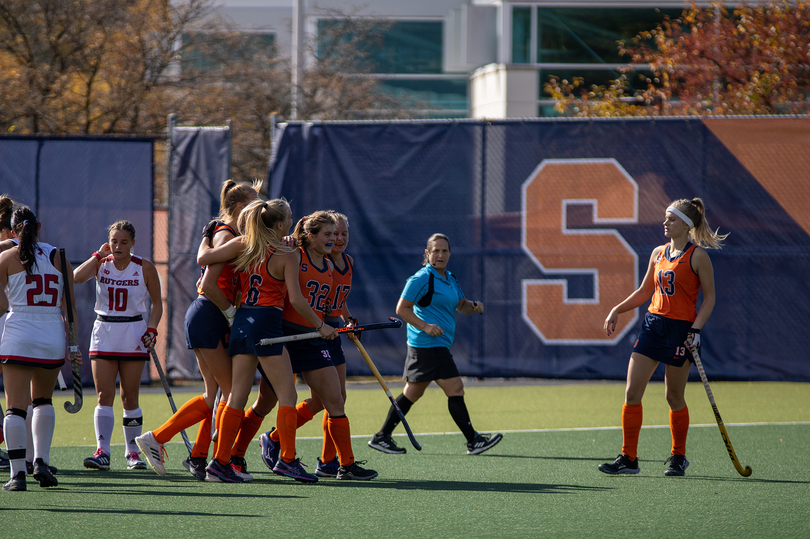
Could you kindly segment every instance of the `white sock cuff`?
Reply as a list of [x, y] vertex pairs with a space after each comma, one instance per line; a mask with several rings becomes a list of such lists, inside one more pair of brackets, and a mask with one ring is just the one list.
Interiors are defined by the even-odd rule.
[[124, 409], [123, 412], [123, 417], [126, 418], [142, 417], [142, 411], [140, 407], [137, 408], [132, 410], [128, 410]]
[[114, 417], [114, 412], [112, 406], [96, 406], [94, 413], [94, 417]]

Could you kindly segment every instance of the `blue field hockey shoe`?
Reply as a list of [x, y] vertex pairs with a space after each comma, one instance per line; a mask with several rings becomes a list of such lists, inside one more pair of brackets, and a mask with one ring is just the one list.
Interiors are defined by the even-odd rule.
[[242, 457], [233, 456], [232, 454], [230, 461], [230, 464], [236, 474], [240, 477], [246, 482], [253, 481], [253, 476], [247, 472], [246, 460]]
[[211, 482], [245, 483], [245, 481], [240, 477], [236, 473], [233, 469], [230, 464], [223, 465], [215, 458], [213, 458], [206, 468], [206, 481]]
[[669, 466], [664, 473], [665, 476], [685, 476], [685, 471], [689, 465], [689, 461], [682, 455], [673, 455], [668, 458], [666, 462], [669, 462]]
[[33, 476], [39, 483], [40, 487], [51, 487], [58, 486], [58, 481], [51, 472], [48, 465], [40, 458], [37, 458], [33, 465]]
[[207, 459], [204, 457], [189, 457], [181, 463], [195, 478], [201, 481], [206, 481], [206, 475]]
[[315, 474], [319, 477], [325, 477], [332, 478], [336, 477], [340, 466], [339, 461], [336, 456], [333, 460], [325, 464], [321, 462], [320, 458], [317, 459], [316, 473]]
[[365, 464], [365, 461], [358, 461], [360, 462], [355, 462], [348, 466], [340, 466], [335, 479], [342, 480], [370, 480], [378, 476], [378, 471], [362, 468], [359, 464]]
[[467, 443], [467, 455], [473, 455], [481, 453], [493, 447], [502, 440], [503, 436], [502, 434], [496, 434], [488, 437], [484, 436], [477, 432], [475, 437], [472, 441]]
[[99, 448], [94, 454], [93, 456], [84, 459], [83, 463], [84, 467], [89, 469], [108, 470], [110, 469], [110, 457], [103, 450]]
[[300, 459], [296, 459], [290, 463], [286, 463], [283, 459], [278, 459], [273, 470], [274, 473], [288, 477], [300, 482], [309, 483], [313, 483], [318, 481], [318, 477], [305, 471], [304, 466], [300, 461]]
[[20, 471], [10, 480], [3, 485], [2, 490], [7, 491], [27, 491], [26, 476], [25, 472]]
[[640, 469], [638, 463], [638, 459], [632, 461], [626, 454], [621, 454], [611, 463], [605, 463], [598, 466], [599, 471], [608, 474], [636, 474], [640, 472]]
[[275, 427], [259, 436], [259, 442], [261, 449], [261, 453], [262, 459], [266, 466], [272, 471], [273, 471], [279, 458], [280, 445], [272, 440], [269, 435], [275, 430]]

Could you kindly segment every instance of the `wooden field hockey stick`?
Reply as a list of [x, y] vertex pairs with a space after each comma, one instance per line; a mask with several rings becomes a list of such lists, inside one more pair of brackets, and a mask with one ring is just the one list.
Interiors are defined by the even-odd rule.
[[363, 357], [376, 378], [384, 390], [389, 400], [396, 411], [402, 423], [413, 446], [416, 450], [421, 451], [422, 446], [416, 439], [407, 422], [404, 415], [375, 365], [360, 342], [357, 338], [354, 333], [350, 333], [348, 337], [355, 345]]
[[689, 347], [712, 408], [724, 442], [729, 455], [735, 468], [740, 475], [744, 477], [749, 477], [752, 473], [752, 469], [749, 465], [743, 468], [736, 455], [715, 402], [711, 389], [696, 347], [689, 341]]
[[[173, 413], [177, 413], [177, 408], [174, 402], [170, 387], [166, 378], [158, 357], [154, 348], [155, 347], [151, 345], [147, 347], [149, 351], [164, 387], [165, 392], [168, 398]], [[191, 455], [193, 446], [190, 442], [185, 430], [181, 430], [181, 434], [190, 456]]]
[[[69, 348], [71, 355], [78, 352], [76, 332], [68, 277], [66, 257], [64, 248], [59, 249], [64, 285], [64, 296], [68, 321], [68, 330]], [[72, 362], [72, 367], [74, 398], [74, 403], [65, 402], [64, 407], [67, 412], [74, 414], [79, 412], [83, 404], [83, 389], [81, 375], [81, 366], [75, 362]]]
[[[338, 328], [334, 329], [338, 334], [347, 333], [356, 334], [361, 332], [380, 329], [397, 328], [402, 327], [402, 321], [394, 317], [390, 317], [388, 322], [367, 324], [361, 326]], [[264, 346], [281, 343], [313, 339], [323, 337], [318, 331], [316, 331], [306, 333], [273, 338], [262, 339], [255, 345], [260, 346]]]

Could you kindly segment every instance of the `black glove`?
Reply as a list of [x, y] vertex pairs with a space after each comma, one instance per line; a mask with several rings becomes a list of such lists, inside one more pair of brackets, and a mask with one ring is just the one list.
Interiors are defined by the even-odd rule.
[[217, 220], [212, 220], [203, 228], [202, 235], [203, 238], [207, 238], [209, 241], [209, 246], [213, 248], [213, 239], [215, 231], [217, 224]]

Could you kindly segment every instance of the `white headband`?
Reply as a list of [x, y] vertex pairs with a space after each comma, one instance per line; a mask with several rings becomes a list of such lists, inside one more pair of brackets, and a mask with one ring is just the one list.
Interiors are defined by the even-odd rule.
[[680, 218], [688, 225], [690, 229], [694, 228], [694, 224], [692, 220], [680, 210], [672, 206], [670, 206], [665, 210], [674, 214]]

